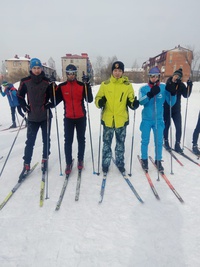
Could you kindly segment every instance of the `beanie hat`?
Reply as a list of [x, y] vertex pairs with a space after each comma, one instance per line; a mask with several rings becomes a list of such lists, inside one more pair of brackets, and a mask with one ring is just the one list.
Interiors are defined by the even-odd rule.
[[2, 86], [4, 86], [4, 87], [8, 85], [8, 82], [6, 81], [2, 81]]
[[42, 66], [41, 61], [37, 58], [32, 58], [30, 61], [30, 69], [31, 69], [36, 66], [42, 68]]
[[124, 65], [121, 61], [117, 61], [113, 63], [112, 67], [112, 71], [115, 69], [121, 69], [124, 73]]
[[69, 64], [66, 68], [66, 72], [68, 73], [72, 73], [77, 72], [77, 69], [75, 65], [71, 64]]
[[154, 67], [149, 70], [149, 75], [148, 73], [149, 77], [151, 75], [156, 75], [156, 76], [160, 75], [160, 71], [158, 67], [156, 66]]
[[180, 79], [181, 79], [183, 75], [182, 70], [182, 68], [180, 68], [174, 72], [173, 75], [174, 77], [174, 75], [178, 75]]

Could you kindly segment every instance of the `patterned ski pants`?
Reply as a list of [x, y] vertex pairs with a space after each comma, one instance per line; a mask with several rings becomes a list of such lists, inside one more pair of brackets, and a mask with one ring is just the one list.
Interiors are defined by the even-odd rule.
[[103, 127], [103, 141], [102, 160], [102, 168], [111, 166], [110, 165], [111, 160], [112, 156], [112, 148], [111, 148], [113, 136], [115, 132], [116, 141], [115, 150], [115, 155], [116, 165], [119, 167], [124, 167], [124, 160], [125, 146], [126, 130], [126, 126], [118, 128], [112, 128], [104, 126]]

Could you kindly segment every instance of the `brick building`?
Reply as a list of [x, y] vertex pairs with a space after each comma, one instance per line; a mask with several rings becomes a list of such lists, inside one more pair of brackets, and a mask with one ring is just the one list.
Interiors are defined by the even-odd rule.
[[184, 69], [183, 70], [183, 77], [181, 81], [186, 82], [190, 76], [191, 72], [191, 66], [193, 58], [193, 52], [190, 50], [185, 48], [178, 45], [178, 46], [170, 50], [162, 51], [163, 52], [154, 57], [149, 58], [149, 60], [143, 63], [142, 67], [144, 68], [144, 72], [146, 76], [147, 76], [149, 69], [150, 69], [155, 66], [159, 66], [158, 67], [161, 71], [161, 81], [166, 82], [167, 79], [172, 75], [174, 71], [180, 68]]
[[[30, 67], [30, 59], [31, 59], [29, 55], [25, 55], [24, 57], [20, 57], [17, 55], [13, 56], [15, 57], [5, 60], [6, 76], [6, 80], [7, 78], [9, 82], [15, 82], [19, 80], [23, 77], [27, 75], [29, 75]], [[46, 63], [42, 63], [45, 74], [48, 78], [51, 78], [52, 76], [56, 77], [56, 71], [52, 68], [48, 67]], [[14, 76], [16, 80], [14, 81], [12, 81], [12, 80]], [[18, 77], [19, 75], [19, 79]]]

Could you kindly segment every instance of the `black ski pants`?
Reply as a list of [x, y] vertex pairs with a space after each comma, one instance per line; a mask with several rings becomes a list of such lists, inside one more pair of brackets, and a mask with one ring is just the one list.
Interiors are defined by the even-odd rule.
[[[175, 141], [179, 143], [180, 143], [182, 132], [182, 121], [181, 114], [178, 110], [177, 112], [172, 112], [172, 119], [174, 123], [176, 132], [175, 137], [176, 138]], [[165, 125], [164, 132], [164, 140], [168, 140], [169, 131], [170, 123], [170, 113], [169, 111], [164, 109], [164, 121]]]
[[[41, 128], [42, 135], [43, 149], [42, 154], [42, 158], [47, 159], [47, 158], [50, 154], [50, 137], [51, 121], [51, 117], [49, 120], [49, 130], [47, 134], [47, 120], [40, 122], [38, 122], [28, 121], [27, 130], [27, 137], [26, 144], [24, 152], [24, 158], [23, 156], [24, 162], [24, 163], [29, 164], [30, 164], [32, 158], [33, 152], [34, 147], [37, 135], [39, 128]], [[47, 153], [47, 149], [48, 147], [48, 151]], [[48, 139], [48, 143], [47, 141]]]
[[76, 131], [78, 146], [78, 153], [77, 157], [79, 161], [83, 161], [84, 157], [85, 147], [85, 140], [86, 122], [86, 118], [84, 115], [84, 117], [76, 119], [74, 119], [64, 118], [64, 143], [65, 141], [64, 148], [66, 160], [66, 164], [71, 164], [72, 162], [72, 146], [74, 135], [74, 131], [76, 127]]

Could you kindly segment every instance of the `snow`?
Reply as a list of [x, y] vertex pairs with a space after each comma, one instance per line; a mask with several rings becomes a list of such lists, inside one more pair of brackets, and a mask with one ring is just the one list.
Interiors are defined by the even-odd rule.
[[[60, 193], [64, 178], [60, 173], [60, 169], [55, 114], [52, 124], [51, 141], [51, 154], [49, 162], [49, 178], [48, 191], [49, 199], [45, 199], [44, 206], [39, 208], [39, 197], [41, 177], [41, 171], [39, 165], [0, 212], [0, 267], [52, 267], [56, 266], [61, 267], [130, 267], [134, 266], [151, 267], [198, 267], [200, 260], [200, 207], [199, 203], [200, 187], [199, 167], [178, 155], [178, 158], [184, 163], [182, 168], [175, 160], [172, 164], [174, 175], [171, 175], [170, 155], [163, 150], [163, 163], [166, 175], [185, 202], [181, 204], [162, 178], [158, 183], [157, 178], [157, 173], [152, 164], [149, 162], [149, 172], [161, 200], [155, 198], [137, 159], [137, 155], [140, 154], [140, 133], [139, 128], [142, 106], [136, 112], [136, 116], [134, 136], [133, 163], [132, 174], [130, 180], [144, 201], [144, 205], [139, 202], [119, 173], [112, 162], [108, 176], [103, 203], [99, 204], [102, 175], [98, 176], [93, 173], [89, 130], [88, 126], [86, 136], [87, 140], [85, 156], [85, 168], [82, 173], [82, 180], [79, 202], [75, 201], [75, 195], [77, 172], [76, 165], [77, 145], [76, 138], [74, 138], [73, 152], [75, 163], [61, 207], [59, 211], [55, 211], [56, 204]], [[23, 164], [22, 159], [26, 137], [26, 130], [21, 130], [18, 136], [5, 168], [0, 178], [0, 204], [16, 183]], [[199, 108], [200, 84], [195, 82], [193, 92], [188, 102], [187, 125], [185, 145], [191, 147], [192, 135], [197, 119]], [[100, 112], [92, 102], [89, 106], [94, 156], [95, 170], [97, 172], [98, 160], [100, 117]], [[5, 156], [0, 162], [0, 171], [18, 132], [0, 131], [0, 156]], [[11, 126], [11, 117], [7, 99], [0, 97], [0, 119], [1, 129]], [[130, 157], [133, 123], [133, 111], [130, 111], [130, 124], [127, 128], [126, 147], [126, 167], [128, 173], [130, 169]], [[62, 172], [64, 172], [65, 163], [63, 149], [63, 107], [61, 103], [57, 108], [62, 164]], [[32, 164], [41, 160], [42, 149], [41, 132], [39, 132], [35, 146]], [[186, 100], [182, 98], [182, 109], [183, 127], [185, 115]], [[151, 135], [151, 142], [149, 146], [149, 155], [154, 156], [154, 146]], [[136, 94], [141, 84], [133, 84]], [[93, 86], [93, 93], [95, 97], [99, 86]], [[185, 150], [190, 157], [199, 162], [193, 154]], [[113, 149], [115, 141], [113, 138]]]

